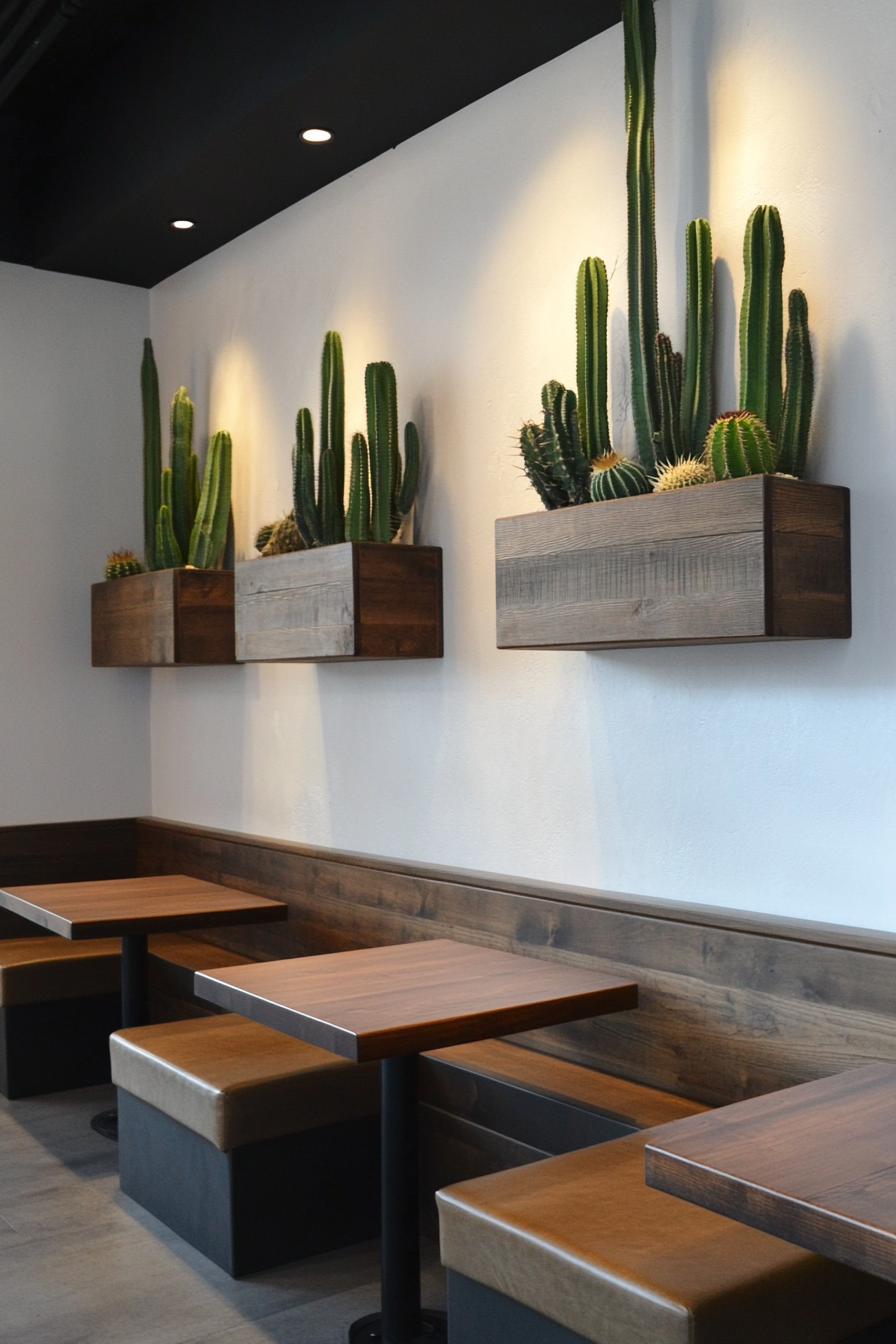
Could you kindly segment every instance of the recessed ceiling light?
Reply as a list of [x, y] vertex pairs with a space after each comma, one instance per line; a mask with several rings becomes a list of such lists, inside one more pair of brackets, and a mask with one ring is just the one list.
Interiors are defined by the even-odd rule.
[[187, 219], [175, 219], [170, 222], [172, 227], [179, 230], [187, 230], [194, 227], [194, 221]]
[[328, 130], [318, 127], [306, 128], [302, 133], [302, 139], [309, 143], [325, 143], [331, 140], [333, 134]]

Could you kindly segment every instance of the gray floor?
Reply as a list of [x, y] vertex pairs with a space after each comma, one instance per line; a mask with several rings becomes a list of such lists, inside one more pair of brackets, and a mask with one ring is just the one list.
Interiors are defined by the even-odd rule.
[[[0, 1344], [233, 1344], [346, 1344], [348, 1324], [378, 1306], [378, 1245], [374, 1242], [235, 1281], [118, 1191], [116, 1145], [95, 1135], [89, 1128], [89, 1116], [115, 1102], [112, 1088], [94, 1088], [11, 1103], [0, 1097]], [[424, 1302], [434, 1308], [444, 1307], [444, 1283], [434, 1246], [424, 1243]]]

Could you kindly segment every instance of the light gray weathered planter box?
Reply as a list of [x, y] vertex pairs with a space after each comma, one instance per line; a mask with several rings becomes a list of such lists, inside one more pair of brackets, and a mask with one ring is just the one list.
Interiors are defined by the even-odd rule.
[[851, 633], [849, 493], [845, 488], [771, 476], [757, 476], [656, 494], [501, 519], [496, 522], [497, 640], [499, 648], [581, 649], [849, 637]]
[[442, 622], [442, 551], [436, 547], [349, 542], [296, 553], [241, 562], [236, 565], [236, 640], [238, 662], [287, 661], [348, 661], [442, 657], [443, 651]]

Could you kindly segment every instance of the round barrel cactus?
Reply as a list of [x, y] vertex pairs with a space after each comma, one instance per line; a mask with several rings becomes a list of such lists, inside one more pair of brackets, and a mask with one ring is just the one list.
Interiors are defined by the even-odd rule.
[[641, 465], [614, 452], [603, 455], [595, 460], [590, 483], [591, 499], [598, 502], [650, 493], [652, 488], [647, 474]]
[[105, 569], [105, 576], [107, 580], [120, 578], [144, 572], [144, 567], [133, 552], [128, 550], [114, 552], [107, 557]]
[[653, 482], [654, 492], [669, 491], [714, 482], [713, 470], [705, 461], [691, 457], [686, 457], [674, 463], [661, 465]]
[[766, 426], [754, 413], [747, 411], [729, 412], [718, 418], [711, 427], [707, 436], [704, 455], [716, 481], [759, 474], [772, 474], [775, 470], [776, 453]]

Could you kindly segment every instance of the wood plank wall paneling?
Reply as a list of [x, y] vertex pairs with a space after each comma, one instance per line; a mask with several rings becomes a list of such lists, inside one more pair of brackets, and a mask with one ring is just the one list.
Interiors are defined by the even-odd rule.
[[143, 873], [188, 873], [288, 901], [292, 909], [287, 924], [216, 931], [210, 941], [261, 958], [294, 956], [425, 938], [450, 937], [637, 978], [641, 991], [638, 1010], [531, 1034], [524, 1040], [552, 1053], [710, 1104], [722, 1104], [880, 1059], [896, 1060], [896, 935], [649, 899], [341, 852], [152, 820], [138, 822], [138, 870]]
[[[137, 871], [137, 821], [133, 818], [59, 823], [36, 824], [0, 827], [0, 886], [5, 887], [69, 881], [84, 881], [133, 876]], [[43, 931], [29, 922], [3, 910], [0, 914], [0, 937], [32, 936]]]

